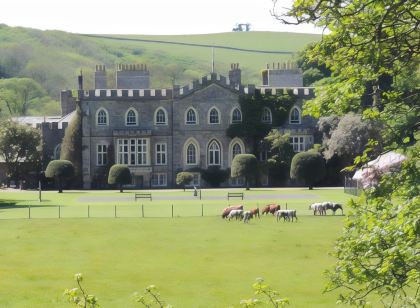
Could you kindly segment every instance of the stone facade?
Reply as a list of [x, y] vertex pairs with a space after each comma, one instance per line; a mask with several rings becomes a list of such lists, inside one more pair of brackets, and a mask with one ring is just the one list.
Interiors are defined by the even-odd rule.
[[[147, 83], [137, 82], [142, 78], [148, 78], [147, 68], [136, 65], [120, 67], [128, 71], [145, 73], [135, 83], [125, 83], [125, 89], [102, 89], [105, 67], [97, 66], [97, 76], [100, 80], [95, 83], [99, 88], [92, 90], [84, 90], [81, 86], [78, 93], [82, 114], [83, 183], [85, 188], [97, 187], [96, 182], [102, 171], [110, 162], [109, 146], [112, 146], [115, 163], [127, 164], [133, 175], [133, 186], [141, 188], [158, 187], [174, 187], [176, 175], [179, 171], [205, 169], [215, 164], [222, 169], [229, 168], [234, 155], [238, 153], [247, 153], [251, 150], [244, 140], [237, 138], [231, 139], [226, 134], [226, 130], [232, 122], [243, 120], [238, 99], [241, 95], [252, 94], [257, 90], [264, 94], [278, 94], [284, 91], [292, 92], [299, 97], [296, 104], [292, 109], [287, 122], [281, 129], [290, 133], [296, 151], [305, 150], [312, 146], [314, 123], [313, 119], [301, 116], [302, 100], [313, 97], [313, 88], [294, 87], [295, 75], [290, 75], [292, 87], [279, 87], [268, 84], [259, 88], [253, 85], [244, 86], [239, 83], [241, 79], [239, 65], [235, 64], [230, 67], [229, 78], [213, 73], [184, 87], [176, 87], [169, 89], [149, 89]], [[63, 92], [62, 97], [64, 101], [73, 102], [72, 92]], [[193, 184], [204, 186], [197, 171]], [[265, 121], [271, 120], [271, 111], [267, 109]], [[236, 180], [230, 180], [225, 185], [239, 184]], [[266, 159], [266, 153], [261, 153], [260, 159]]]

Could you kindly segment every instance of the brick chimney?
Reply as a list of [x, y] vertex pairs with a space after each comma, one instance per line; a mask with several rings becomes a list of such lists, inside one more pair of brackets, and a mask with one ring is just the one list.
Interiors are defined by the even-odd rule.
[[231, 63], [231, 68], [229, 72], [229, 79], [230, 83], [232, 86], [236, 86], [241, 84], [241, 71], [239, 68], [239, 63], [233, 63], [232, 65]]

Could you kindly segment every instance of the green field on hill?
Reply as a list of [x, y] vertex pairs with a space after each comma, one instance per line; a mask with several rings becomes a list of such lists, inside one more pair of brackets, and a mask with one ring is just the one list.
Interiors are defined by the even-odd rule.
[[[251, 286], [257, 277], [264, 277], [267, 283], [290, 299], [291, 307], [330, 307], [335, 305], [337, 293], [321, 294], [325, 282], [322, 272], [333, 265], [333, 259], [327, 254], [332, 251], [334, 240], [339, 236], [343, 221], [342, 215], [314, 216], [308, 209], [308, 204], [314, 201], [330, 200], [344, 203], [351, 198], [339, 189], [281, 189], [253, 190], [245, 193], [245, 200], [226, 200], [227, 190], [203, 190], [203, 200], [192, 200], [192, 191], [152, 191], [154, 201], [144, 201], [144, 206], [155, 207], [156, 214], [166, 218], [132, 218], [0, 219], [0, 239], [3, 247], [0, 257], [0, 307], [70, 307], [62, 296], [62, 290], [76, 286], [72, 275], [79, 272], [84, 273], [84, 284], [89, 292], [97, 296], [102, 307], [137, 307], [129, 298], [134, 291], [141, 291], [150, 284], [157, 284], [164, 299], [176, 307], [238, 307], [241, 299], [251, 298], [253, 294]], [[48, 209], [59, 203], [69, 209], [83, 209], [89, 203], [91, 208], [113, 208], [116, 202], [119, 209], [134, 207], [134, 201], [115, 201], [118, 198], [133, 196], [133, 191], [121, 194], [114, 191], [65, 192], [61, 194], [52, 191], [44, 193], [45, 201], [38, 209]], [[241, 203], [247, 208], [275, 201], [298, 210], [299, 222], [277, 222], [272, 215], [255, 219], [248, 224], [238, 221], [225, 221], [219, 217], [222, 206]], [[23, 205], [36, 201], [36, 192], [1, 192], [0, 218], [6, 218], [5, 213], [14, 210], [28, 210]], [[200, 207], [202, 202], [207, 209], [213, 209], [214, 214], [203, 217], [167, 217], [168, 209], [173, 204], [188, 212]], [[99, 201], [102, 197], [109, 198], [108, 202]]]
[[[10, 27], [0, 24], [0, 78], [29, 77], [40, 83], [50, 97], [58, 100], [61, 89], [77, 89], [77, 76], [82, 69], [84, 77], [84, 87], [91, 90], [94, 86], [93, 74], [96, 64], [106, 64], [109, 75], [109, 87], [115, 87], [115, 77], [113, 73], [116, 63], [141, 63], [147, 65], [151, 73], [151, 88], [172, 87], [171, 74], [176, 75], [175, 84], [185, 85], [196, 79], [208, 74], [211, 70], [212, 51], [210, 47], [202, 47], [171, 44], [134, 41], [136, 39], [211, 45], [258, 50], [297, 52], [309, 43], [320, 39], [321, 35], [311, 34], [268, 32], [236, 32], [212, 34], [167, 36], [119, 35], [95, 37], [59, 31], [47, 31], [18, 27]], [[239, 63], [242, 70], [242, 80], [244, 84], [253, 83], [259, 85], [261, 81], [261, 70], [265, 68], [267, 63], [280, 62], [293, 59], [293, 54], [278, 54], [240, 51], [215, 48], [215, 69], [218, 74], [227, 75], [231, 63]], [[42, 107], [29, 106], [30, 114], [40, 114], [46, 112], [59, 114], [59, 103], [49, 104], [45, 97]]]

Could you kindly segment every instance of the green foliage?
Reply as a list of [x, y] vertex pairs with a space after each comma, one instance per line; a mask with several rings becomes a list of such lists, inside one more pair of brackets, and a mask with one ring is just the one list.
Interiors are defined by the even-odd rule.
[[[380, 131], [380, 125], [373, 121], [367, 120], [363, 120], [361, 115], [350, 113], [348, 113], [341, 118], [336, 127], [336, 128], [329, 131], [330, 136], [329, 138], [325, 137], [323, 141], [324, 149], [324, 157], [328, 160], [330, 159], [335, 155], [339, 156], [343, 162], [348, 165], [352, 163], [356, 156], [361, 155], [368, 144], [369, 139], [380, 141], [381, 140]], [[375, 150], [371, 154], [377, 156], [382, 149], [380, 142], [375, 146]]]
[[363, 165], [377, 146], [382, 143], [387, 149], [398, 149], [406, 153], [409, 158], [400, 172], [383, 176], [379, 185], [364, 195], [362, 199], [352, 202], [353, 212], [349, 217], [342, 236], [337, 243], [334, 255], [337, 259], [336, 266], [328, 272], [329, 283], [326, 291], [338, 289], [343, 290], [338, 301], [359, 306], [368, 306], [378, 297], [386, 307], [419, 307], [420, 264], [418, 252], [419, 246], [419, 159], [418, 133], [420, 113], [418, 83], [420, 55], [418, 12], [418, 1], [360, 1], [344, 2], [317, 0], [313, 1], [295, 1], [293, 9], [279, 19], [293, 18], [296, 23], [311, 23], [329, 30], [329, 34], [309, 53], [309, 57], [323, 63], [332, 70], [332, 76], [317, 83], [316, 97], [305, 105], [306, 113], [314, 115], [344, 114], [350, 111], [357, 111], [363, 114], [363, 118], [376, 121], [382, 124], [380, 137], [368, 141], [362, 154], [354, 159], [354, 164]]
[[263, 278], [257, 278], [255, 283], [252, 286], [254, 290], [254, 294], [264, 299], [253, 298], [249, 299], [241, 300], [240, 304], [244, 307], [254, 307], [258, 305], [263, 303], [267, 304], [272, 307], [277, 308], [284, 307], [289, 304], [289, 300], [286, 298], [280, 298], [280, 292], [275, 290], [265, 283]]
[[132, 297], [135, 302], [140, 303], [145, 307], [147, 308], [151, 308], [156, 306], [162, 308], [172, 308], [173, 306], [169, 304], [166, 304], [162, 299], [157, 287], [155, 285], [151, 285], [147, 287], [146, 287], [143, 293], [141, 294], [137, 292], [134, 293]]
[[60, 159], [65, 160], [71, 161], [75, 168], [76, 185], [82, 186], [82, 116], [80, 107], [77, 103], [76, 111], [68, 127], [66, 128], [64, 137], [62, 142], [60, 155]]
[[218, 166], [211, 166], [207, 169], [201, 170], [201, 177], [212, 187], [219, 187], [221, 183], [222, 183], [228, 179], [230, 174], [229, 170], [223, 170]]
[[74, 274], [74, 278], [77, 283], [78, 287], [70, 289], [65, 290], [63, 295], [67, 298], [68, 302], [75, 305], [76, 307], [91, 308], [99, 307], [98, 299], [97, 299], [95, 295], [87, 294], [87, 292], [82, 286], [83, 277], [81, 273]]
[[[265, 137], [273, 126], [281, 126], [287, 119], [290, 110], [296, 101], [296, 96], [290, 93], [276, 96], [266, 95], [262, 95], [258, 92], [254, 95], [241, 96], [239, 100], [242, 114], [242, 122], [231, 124], [225, 133], [231, 138], [239, 137], [244, 139], [251, 144], [254, 151], [256, 150], [256, 144]], [[264, 107], [270, 108], [272, 115], [272, 123], [268, 124], [261, 121]]]
[[288, 179], [290, 171], [290, 166], [292, 159], [295, 154], [293, 147], [290, 143], [289, 134], [281, 134], [278, 130], [274, 129], [263, 139], [269, 143], [271, 148], [270, 153], [270, 158], [267, 160], [269, 173], [270, 177], [277, 183], [281, 183]]
[[291, 178], [304, 183], [311, 189], [318, 182], [324, 178], [325, 174], [325, 162], [321, 154], [314, 151], [309, 150], [309, 151], [297, 153], [293, 158], [291, 163], [290, 176]]
[[403, 165], [402, 170], [383, 176], [378, 186], [366, 192], [361, 199], [350, 202], [352, 211], [345, 221], [344, 234], [337, 240], [334, 255], [337, 259], [335, 267], [327, 272], [329, 280], [326, 291], [341, 289], [339, 301], [345, 303], [360, 306], [366, 306], [373, 303], [376, 294], [385, 307], [417, 307], [420, 303], [419, 287], [420, 283], [420, 257], [418, 253], [420, 240], [419, 226], [420, 208], [420, 167], [420, 160], [418, 155], [420, 148], [419, 143], [414, 147], [408, 150], [408, 159]]
[[252, 179], [256, 180], [258, 173], [258, 162], [254, 154], [237, 154], [232, 161], [231, 170], [231, 177], [245, 177], [247, 191], [249, 189], [250, 183]]
[[37, 171], [40, 163], [40, 145], [41, 137], [39, 131], [28, 126], [19, 124], [10, 120], [1, 123], [0, 128], [0, 157], [3, 158], [6, 164], [7, 172], [7, 177], [11, 179], [18, 180], [30, 171]]
[[50, 97], [49, 98], [41, 85], [32, 79], [28, 78], [10, 78], [8, 79], [0, 79], [0, 117], [20, 116], [24, 116], [35, 113], [46, 106], [52, 101]]
[[127, 165], [117, 164], [115, 164], [110, 168], [108, 178], [108, 184], [114, 185], [115, 184], [119, 185], [120, 189], [120, 192], [123, 192], [122, 185], [126, 184], [130, 184], [132, 180], [132, 177], [129, 169]]
[[312, 43], [306, 46], [303, 50], [297, 53], [296, 62], [298, 66], [302, 69], [303, 73], [303, 82], [304, 86], [312, 86], [315, 82], [331, 75], [331, 71], [326, 67], [326, 65], [311, 57], [311, 52], [316, 46], [316, 44]]
[[75, 175], [75, 170], [74, 166], [71, 161], [65, 160], [54, 160], [50, 161], [45, 171], [45, 176], [48, 178], [53, 178], [57, 180], [58, 187], [59, 189], [59, 193], [62, 193], [62, 183], [63, 181], [68, 180], [74, 177]]
[[184, 187], [184, 192], [185, 190], [185, 185], [189, 184], [193, 179], [193, 174], [189, 172], [179, 172], [176, 177], [176, 184]]

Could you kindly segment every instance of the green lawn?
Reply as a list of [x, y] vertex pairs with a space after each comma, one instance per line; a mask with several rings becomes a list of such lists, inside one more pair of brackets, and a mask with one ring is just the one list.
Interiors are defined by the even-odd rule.
[[[330, 307], [335, 305], [336, 294], [321, 294], [324, 283], [323, 271], [332, 265], [333, 259], [328, 255], [342, 227], [342, 216], [314, 217], [307, 209], [307, 205], [314, 201], [329, 200], [343, 202], [350, 198], [339, 189], [326, 190], [280, 189], [246, 192], [244, 197], [275, 195], [293, 196], [311, 194], [307, 199], [280, 199], [279, 203], [298, 210], [299, 223], [276, 223], [273, 217], [265, 217], [251, 221], [248, 225], [235, 221], [227, 222], [216, 216], [222, 207], [228, 205], [227, 200], [205, 200], [210, 197], [225, 196], [226, 190], [203, 190], [204, 200], [158, 200], [143, 203], [149, 210], [154, 207], [155, 214], [165, 216], [171, 206], [182, 208], [185, 214], [202, 206], [213, 216], [162, 218], [132, 218], [0, 219], [0, 240], [2, 247], [0, 254], [0, 307], [67, 307], [62, 295], [63, 289], [75, 286], [72, 274], [80, 272], [84, 273], [86, 286], [90, 292], [98, 296], [102, 307], [134, 307], [129, 296], [135, 291], [140, 291], [150, 283], [158, 286], [164, 299], [176, 307], [239, 307], [239, 300], [252, 297], [251, 285], [257, 277], [264, 277], [268, 283], [290, 299], [292, 307]], [[47, 200], [35, 210], [47, 210], [58, 203], [66, 210], [85, 209], [87, 204], [76, 200], [87, 197], [102, 196], [108, 197], [129, 196], [133, 193], [101, 192], [48, 192], [43, 195]], [[4, 212], [28, 210], [19, 206], [36, 202], [36, 192], [11, 193], [1, 192], [0, 203], [4, 205], [10, 201], [12, 205], [0, 208], [0, 218], [7, 218]], [[167, 192], [153, 191], [154, 198], [191, 195], [191, 192], [171, 191]], [[114, 202], [90, 202], [91, 210], [103, 208], [112, 212]], [[132, 201], [119, 202], [118, 211], [140, 207]], [[242, 202], [248, 207], [274, 200], [253, 199]], [[242, 203], [238, 200], [229, 203]]]

